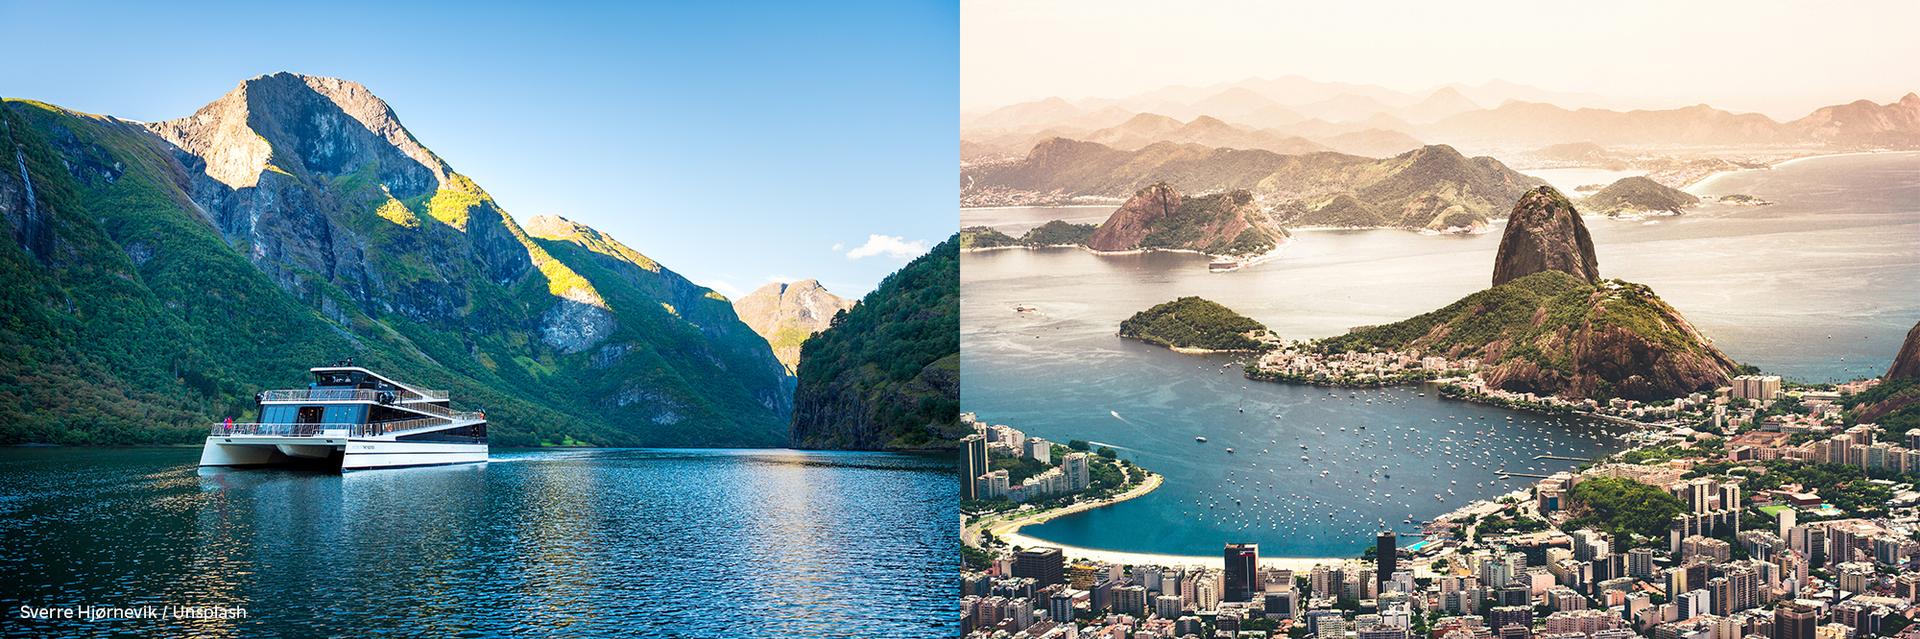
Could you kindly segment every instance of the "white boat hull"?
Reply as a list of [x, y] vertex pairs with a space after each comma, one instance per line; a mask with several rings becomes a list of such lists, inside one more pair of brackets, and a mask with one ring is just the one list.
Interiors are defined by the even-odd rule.
[[316, 436], [235, 436], [211, 436], [207, 438], [199, 465], [205, 467], [317, 466], [341, 471], [486, 462], [489, 446], [484, 443], [413, 442], [388, 439]]

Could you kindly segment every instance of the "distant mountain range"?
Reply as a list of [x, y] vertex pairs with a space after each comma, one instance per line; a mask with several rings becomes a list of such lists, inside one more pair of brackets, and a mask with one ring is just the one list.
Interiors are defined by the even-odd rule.
[[1081, 139], [1124, 150], [1135, 150], [1160, 142], [1187, 143], [1213, 147], [1265, 150], [1283, 154], [1302, 154], [1329, 150], [1328, 148], [1304, 138], [1236, 127], [1214, 117], [1200, 116], [1185, 124], [1169, 117], [1152, 114], [1140, 114], [1118, 125], [1089, 133]]
[[362, 85], [339, 79], [280, 73], [252, 78], [188, 117], [146, 125], [13, 98], [0, 103], [0, 141], [8, 169], [0, 172], [0, 204], [10, 241], [0, 242], [0, 344], [0, 442], [135, 443], [192, 441], [217, 418], [254, 419], [254, 392], [306, 383], [306, 369], [345, 357], [398, 378], [451, 391], [458, 407], [487, 411], [495, 444], [766, 446], [785, 444], [791, 405], [787, 375], [765, 340], [740, 321], [729, 301], [597, 230], [557, 217], [533, 218], [523, 227], [481, 188], [415, 139], [386, 104]]
[[[1087, 99], [1072, 102], [1056, 97], [978, 112], [963, 113], [962, 129], [981, 130], [1059, 126], [1077, 122], [1090, 128], [1111, 125], [1135, 113], [1157, 113], [1185, 120], [1205, 115], [1262, 128], [1279, 127], [1309, 120], [1354, 121], [1380, 114], [1411, 122], [1429, 122], [1462, 112], [1513, 101], [1545, 102], [1580, 107], [1607, 107], [1613, 105], [1598, 95], [1549, 91], [1498, 80], [1476, 85], [1453, 84], [1414, 94], [1363, 84], [1318, 81], [1299, 76], [1287, 76], [1202, 86], [1171, 86], [1120, 99]], [[1106, 125], [1086, 125], [1086, 121], [1108, 120]]]
[[1276, 219], [1292, 226], [1392, 226], [1440, 230], [1478, 228], [1539, 181], [1521, 174], [1488, 157], [1468, 158], [1446, 145], [1427, 146], [1381, 160], [1327, 152], [1299, 155], [1212, 148], [1194, 144], [1158, 143], [1130, 152], [1080, 140], [1053, 139], [1039, 145], [1022, 161], [971, 166], [962, 169], [962, 205], [1022, 202], [1035, 203], [1072, 201], [1077, 198], [1127, 198], [1149, 185], [1163, 182], [1184, 193], [1216, 193], [1240, 190], [1279, 204]]
[[[1911, 93], [1885, 105], [1866, 100], [1820, 108], [1800, 119], [1782, 122], [1760, 114], [1731, 112], [1704, 105], [1664, 109], [1616, 110], [1598, 96], [1543, 91], [1509, 83], [1445, 86], [1419, 96], [1379, 88], [1290, 77], [1202, 87], [1173, 87], [1119, 100], [1083, 100], [1077, 103], [1055, 98], [1009, 106], [963, 118], [962, 138], [972, 143], [962, 158], [976, 161], [1017, 155], [1049, 136], [1104, 142], [1127, 150], [1160, 141], [1193, 142], [1230, 148], [1279, 150], [1259, 143], [1273, 139], [1300, 138], [1336, 150], [1381, 158], [1407, 149], [1384, 148], [1375, 153], [1337, 143], [1333, 138], [1372, 129], [1393, 132], [1418, 140], [1479, 148], [1533, 147], [1582, 142], [1622, 145], [1807, 145], [1850, 148], [1920, 148], [1920, 96]], [[1234, 144], [1168, 137], [1096, 140], [1087, 134], [1124, 123], [1143, 114], [1183, 121], [1210, 117], [1229, 127], [1261, 132], [1263, 137]]]
[[854, 306], [855, 301], [839, 297], [831, 293], [816, 280], [807, 279], [789, 283], [781, 282], [769, 283], [734, 301], [733, 306], [743, 322], [768, 341], [775, 355], [791, 374], [796, 372], [802, 343], [813, 335], [829, 327], [835, 315]]

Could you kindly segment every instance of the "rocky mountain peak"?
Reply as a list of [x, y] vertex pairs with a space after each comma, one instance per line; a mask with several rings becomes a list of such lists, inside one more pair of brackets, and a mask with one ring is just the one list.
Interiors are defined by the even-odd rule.
[[1518, 200], [1511, 211], [1497, 254], [1492, 282], [1494, 286], [1546, 270], [1563, 271], [1592, 283], [1600, 281], [1593, 242], [1578, 213], [1569, 199], [1550, 186], [1542, 186], [1529, 191]]
[[1161, 220], [1171, 217], [1180, 209], [1183, 197], [1179, 191], [1165, 182], [1158, 182], [1139, 190], [1121, 205], [1089, 238], [1087, 247], [1097, 250], [1115, 251], [1133, 249], [1149, 231], [1150, 227]]
[[590, 228], [562, 216], [541, 214], [533, 216], [524, 223], [523, 228], [529, 235], [544, 239], [563, 239], [585, 232], [596, 232]]
[[369, 171], [400, 198], [432, 193], [453, 176], [450, 168], [404, 129], [390, 107], [362, 84], [340, 79], [282, 72], [250, 78], [190, 116], [148, 125], [149, 129], [204, 165], [206, 175], [233, 189], [256, 186], [264, 173], [334, 177]]
[[834, 295], [813, 278], [793, 282], [771, 282], [734, 301], [734, 309], [744, 323], [768, 341], [776, 356], [791, 375], [796, 371], [803, 343], [814, 334], [827, 329], [835, 315], [854, 306], [855, 301]]
[[[1886, 380], [1905, 378], [1920, 378], [1920, 322], [1916, 324], [1907, 335], [1903, 344], [1884, 378]], [[1909, 93], [1909, 98], [1914, 97]]]

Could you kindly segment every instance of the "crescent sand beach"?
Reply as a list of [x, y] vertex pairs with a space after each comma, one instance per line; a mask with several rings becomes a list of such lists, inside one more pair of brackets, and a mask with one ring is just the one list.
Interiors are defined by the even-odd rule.
[[[1141, 484], [1125, 492], [1102, 499], [1075, 503], [1064, 507], [1039, 511], [989, 517], [968, 523], [963, 529], [963, 541], [970, 546], [979, 547], [980, 534], [984, 530], [993, 538], [1015, 547], [1057, 547], [1070, 558], [1128, 565], [1141, 565], [1217, 567], [1223, 559], [1217, 556], [1142, 553], [1085, 548], [1051, 542], [1019, 533], [1022, 527], [1046, 522], [1055, 518], [1087, 511], [1143, 496], [1161, 486], [1165, 476], [1153, 473]], [[1306, 571], [1317, 565], [1342, 564], [1343, 558], [1261, 557], [1260, 564], [1267, 567]]]

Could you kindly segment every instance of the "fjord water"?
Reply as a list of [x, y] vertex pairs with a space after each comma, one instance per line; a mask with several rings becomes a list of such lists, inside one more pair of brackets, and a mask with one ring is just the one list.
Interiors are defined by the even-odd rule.
[[[1215, 554], [1226, 541], [1254, 541], [1276, 557], [1356, 554], [1383, 520], [1405, 531], [1408, 514], [1423, 520], [1473, 499], [1513, 489], [1492, 477], [1496, 468], [1543, 472], [1571, 467], [1578, 462], [1532, 459], [1543, 451], [1578, 458], [1618, 448], [1617, 427], [1530, 415], [1417, 395], [1417, 390], [1353, 391], [1249, 382], [1232, 370], [1233, 357], [1180, 355], [1113, 336], [1119, 322], [1138, 310], [1185, 295], [1202, 295], [1261, 321], [1290, 340], [1339, 334], [1352, 326], [1390, 322], [1433, 310], [1488, 285], [1499, 237], [1495, 232], [1476, 236], [1426, 236], [1403, 231], [1300, 232], [1282, 258], [1232, 273], [1208, 274], [1204, 257], [1179, 254], [1098, 256], [1074, 249], [968, 252], [962, 263], [963, 408], [1047, 438], [1099, 440], [1168, 477], [1164, 487], [1140, 499], [1024, 529], [1023, 533], [1065, 545], [1150, 553]], [[1805, 381], [1833, 381], [1882, 373], [1920, 308], [1920, 154], [1910, 153], [1822, 158], [1719, 177], [1696, 188], [1703, 196], [1745, 192], [1777, 203], [1766, 207], [1703, 205], [1682, 216], [1629, 220], [1588, 219], [1603, 275], [1648, 284], [1735, 359]], [[1038, 220], [1084, 210], [995, 209], [996, 218]], [[963, 224], [977, 223], [975, 211], [963, 211]]]
[[[498, 451], [489, 464], [328, 474], [261, 470], [202, 472], [195, 468], [198, 449], [0, 449], [0, 568], [9, 618], [2, 634], [84, 636], [509, 636], [939, 636], [957, 633], [950, 584], [957, 562], [955, 481], [949, 459], [887, 454], [741, 450]], [[57, 625], [17, 619], [17, 607], [83, 605], [239, 605], [250, 617], [239, 621], [103, 621]]]

